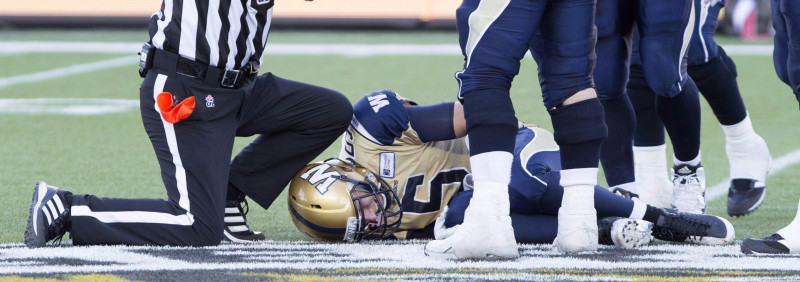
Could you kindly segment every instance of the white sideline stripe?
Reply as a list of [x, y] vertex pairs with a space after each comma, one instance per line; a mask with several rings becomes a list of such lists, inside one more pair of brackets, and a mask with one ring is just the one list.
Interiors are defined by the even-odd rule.
[[139, 100], [127, 99], [82, 98], [13, 98], [9, 99], [0, 99], [0, 114], [46, 114], [50, 115], [54, 114], [69, 115], [97, 115], [115, 113], [126, 111], [139, 107]]
[[[798, 149], [773, 160], [771, 170], [769, 171], [768, 176], [776, 174], [785, 169], [800, 162], [800, 149]], [[707, 189], [706, 196], [706, 201], [709, 202], [717, 199], [722, 196], [727, 195], [729, 184], [729, 180], [727, 179]]]
[[[73, 75], [87, 73], [129, 65], [133, 66], [137, 62], [137, 58], [134, 56], [126, 56], [113, 59], [83, 64], [74, 65], [66, 67], [53, 69], [45, 71], [9, 77], [0, 78], [0, 89], [10, 86], [19, 84], [36, 82]], [[0, 47], [1, 51], [5, 47]]]
[[[440, 55], [463, 56], [459, 47], [454, 41], [453, 44], [304, 44], [282, 43], [267, 43], [264, 53], [271, 55], [339, 55], [360, 57], [365, 56], [392, 55]], [[130, 54], [130, 60], [134, 61], [139, 58], [135, 54], [141, 50], [142, 43], [138, 42], [73, 42], [51, 41], [0, 41], [0, 54], [53, 53], [85, 53], [96, 54], [100, 53], [113, 54]], [[773, 45], [724, 45], [726, 52], [730, 55], [763, 56], [772, 55]]]
[[125, 211], [99, 212], [93, 211], [87, 206], [73, 206], [71, 209], [71, 216], [85, 216], [92, 217], [104, 223], [146, 223], [167, 224], [174, 225], [191, 226], [193, 221], [187, 214], [175, 215], [164, 213], [144, 211]]

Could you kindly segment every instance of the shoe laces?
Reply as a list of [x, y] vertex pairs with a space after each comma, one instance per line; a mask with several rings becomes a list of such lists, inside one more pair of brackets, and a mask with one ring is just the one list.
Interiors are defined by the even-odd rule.
[[55, 244], [61, 244], [63, 237], [66, 233], [71, 227], [71, 221], [67, 218], [69, 215], [69, 209], [67, 209], [56, 218], [51, 224], [47, 226], [46, 231], [46, 235], [47, 241], [53, 240]]
[[653, 228], [653, 235], [657, 238], [669, 241], [683, 241], [690, 236], [698, 236], [701, 238], [707, 235], [710, 224], [702, 218], [706, 215], [686, 213], [678, 213], [671, 211], [665, 211], [662, 215], [663, 222], [659, 220], [660, 224]]
[[675, 174], [673, 181], [675, 186], [675, 190], [673, 194], [674, 200], [673, 199], [674, 206], [680, 210], [694, 210], [699, 208], [702, 209], [704, 204], [702, 199], [703, 195], [703, 190], [696, 172], [691, 174], [685, 175]]
[[252, 231], [247, 223], [247, 219], [246, 216], [249, 212], [249, 204], [245, 197], [241, 197], [240, 199], [234, 200], [235, 204], [241, 215], [244, 220], [244, 224], [247, 229], [246, 231], [236, 232], [238, 233], [253, 234], [254, 232]]

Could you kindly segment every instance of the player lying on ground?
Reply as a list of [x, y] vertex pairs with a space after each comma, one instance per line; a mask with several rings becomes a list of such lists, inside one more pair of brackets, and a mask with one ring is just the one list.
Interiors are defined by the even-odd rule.
[[[465, 140], [464, 117], [459, 103], [444, 103], [427, 106], [417, 106], [387, 89], [365, 95], [354, 106], [354, 118], [343, 139], [340, 159], [352, 159], [367, 169], [355, 169], [337, 162], [311, 164], [300, 171], [292, 181], [289, 193], [289, 209], [295, 223], [307, 236], [319, 240], [354, 239], [353, 233], [372, 237], [405, 239], [424, 238], [445, 238], [460, 223], [472, 195], [471, 191], [462, 191], [470, 170], [469, 155]], [[560, 164], [558, 148], [551, 133], [538, 127], [520, 126], [516, 140], [509, 193], [511, 204], [511, 218], [517, 243], [553, 243], [557, 232], [558, 214], [564, 189], [560, 185]], [[597, 186], [594, 193], [598, 217], [608, 223], [599, 236], [609, 238], [611, 223], [626, 231], [613, 233], [627, 240], [616, 244], [628, 247], [649, 242], [650, 237], [640, 229], [652, 225], [639, 220], [652, 221], [655, 238], [672, 241], [683, 241], [690, 237], [693, 242], [704, 244], [723, 244], [732, 242], [735, 232], [729, 222], [717, 216], [679, 213], [649, 206], [638, 200], [628, 199]], [[353, 173], [358, 171], [374, 171], [386, 184], [393, 192], [378, 191], [362, 180], [365, 176]], [[374, 193], [382, 195], [369, 197]]]

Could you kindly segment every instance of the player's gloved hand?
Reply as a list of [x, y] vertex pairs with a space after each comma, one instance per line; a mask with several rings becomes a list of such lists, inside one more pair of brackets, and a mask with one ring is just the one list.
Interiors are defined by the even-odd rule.
[[455, 225], [449, 228], [446, 227], [444, 223], [445, 223], [446, 215], [448, 211], [448, 207], [446, 206], [435, 222], [434, 229], [434, 235], [436, 240], [442, 240], [451, 236], [461, 225]]

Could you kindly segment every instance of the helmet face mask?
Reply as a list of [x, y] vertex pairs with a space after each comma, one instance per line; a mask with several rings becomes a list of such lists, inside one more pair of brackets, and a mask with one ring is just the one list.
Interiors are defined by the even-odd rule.
[[[355, 218], [354, 223], [348, 222], [348, 228], [344, 240], [349, 241], [357, 242], [363, 239], [386, 239], [399, 227], [402, 210], [400, 207], [398, 198], [395, 192], [383, 179], [371, 172], [367, 172], [365, 176], [366, 182], [356, 182], [350, 193], [355, 211]], [[368, 222], [364, 207], [368, 205], [362, 202], [365, 201], [375, 206], [375, 220], [369, 221]], [[389, 209], [394, 206], [398, 206], [397, 210], [393, 212]]]
[[402, 216], [402, 206], [393, 188], [382, 178], [354, 162], [335, 159], [329, 159], [324, 162], [309, 164], [299, 172], [292, 180], [289, 191], [289, 210], [293, 221], [300, 231], [310, 238], [320, 241], [341, 241], [356, 242], [366, 239], [388, 239], [398, 229]]

